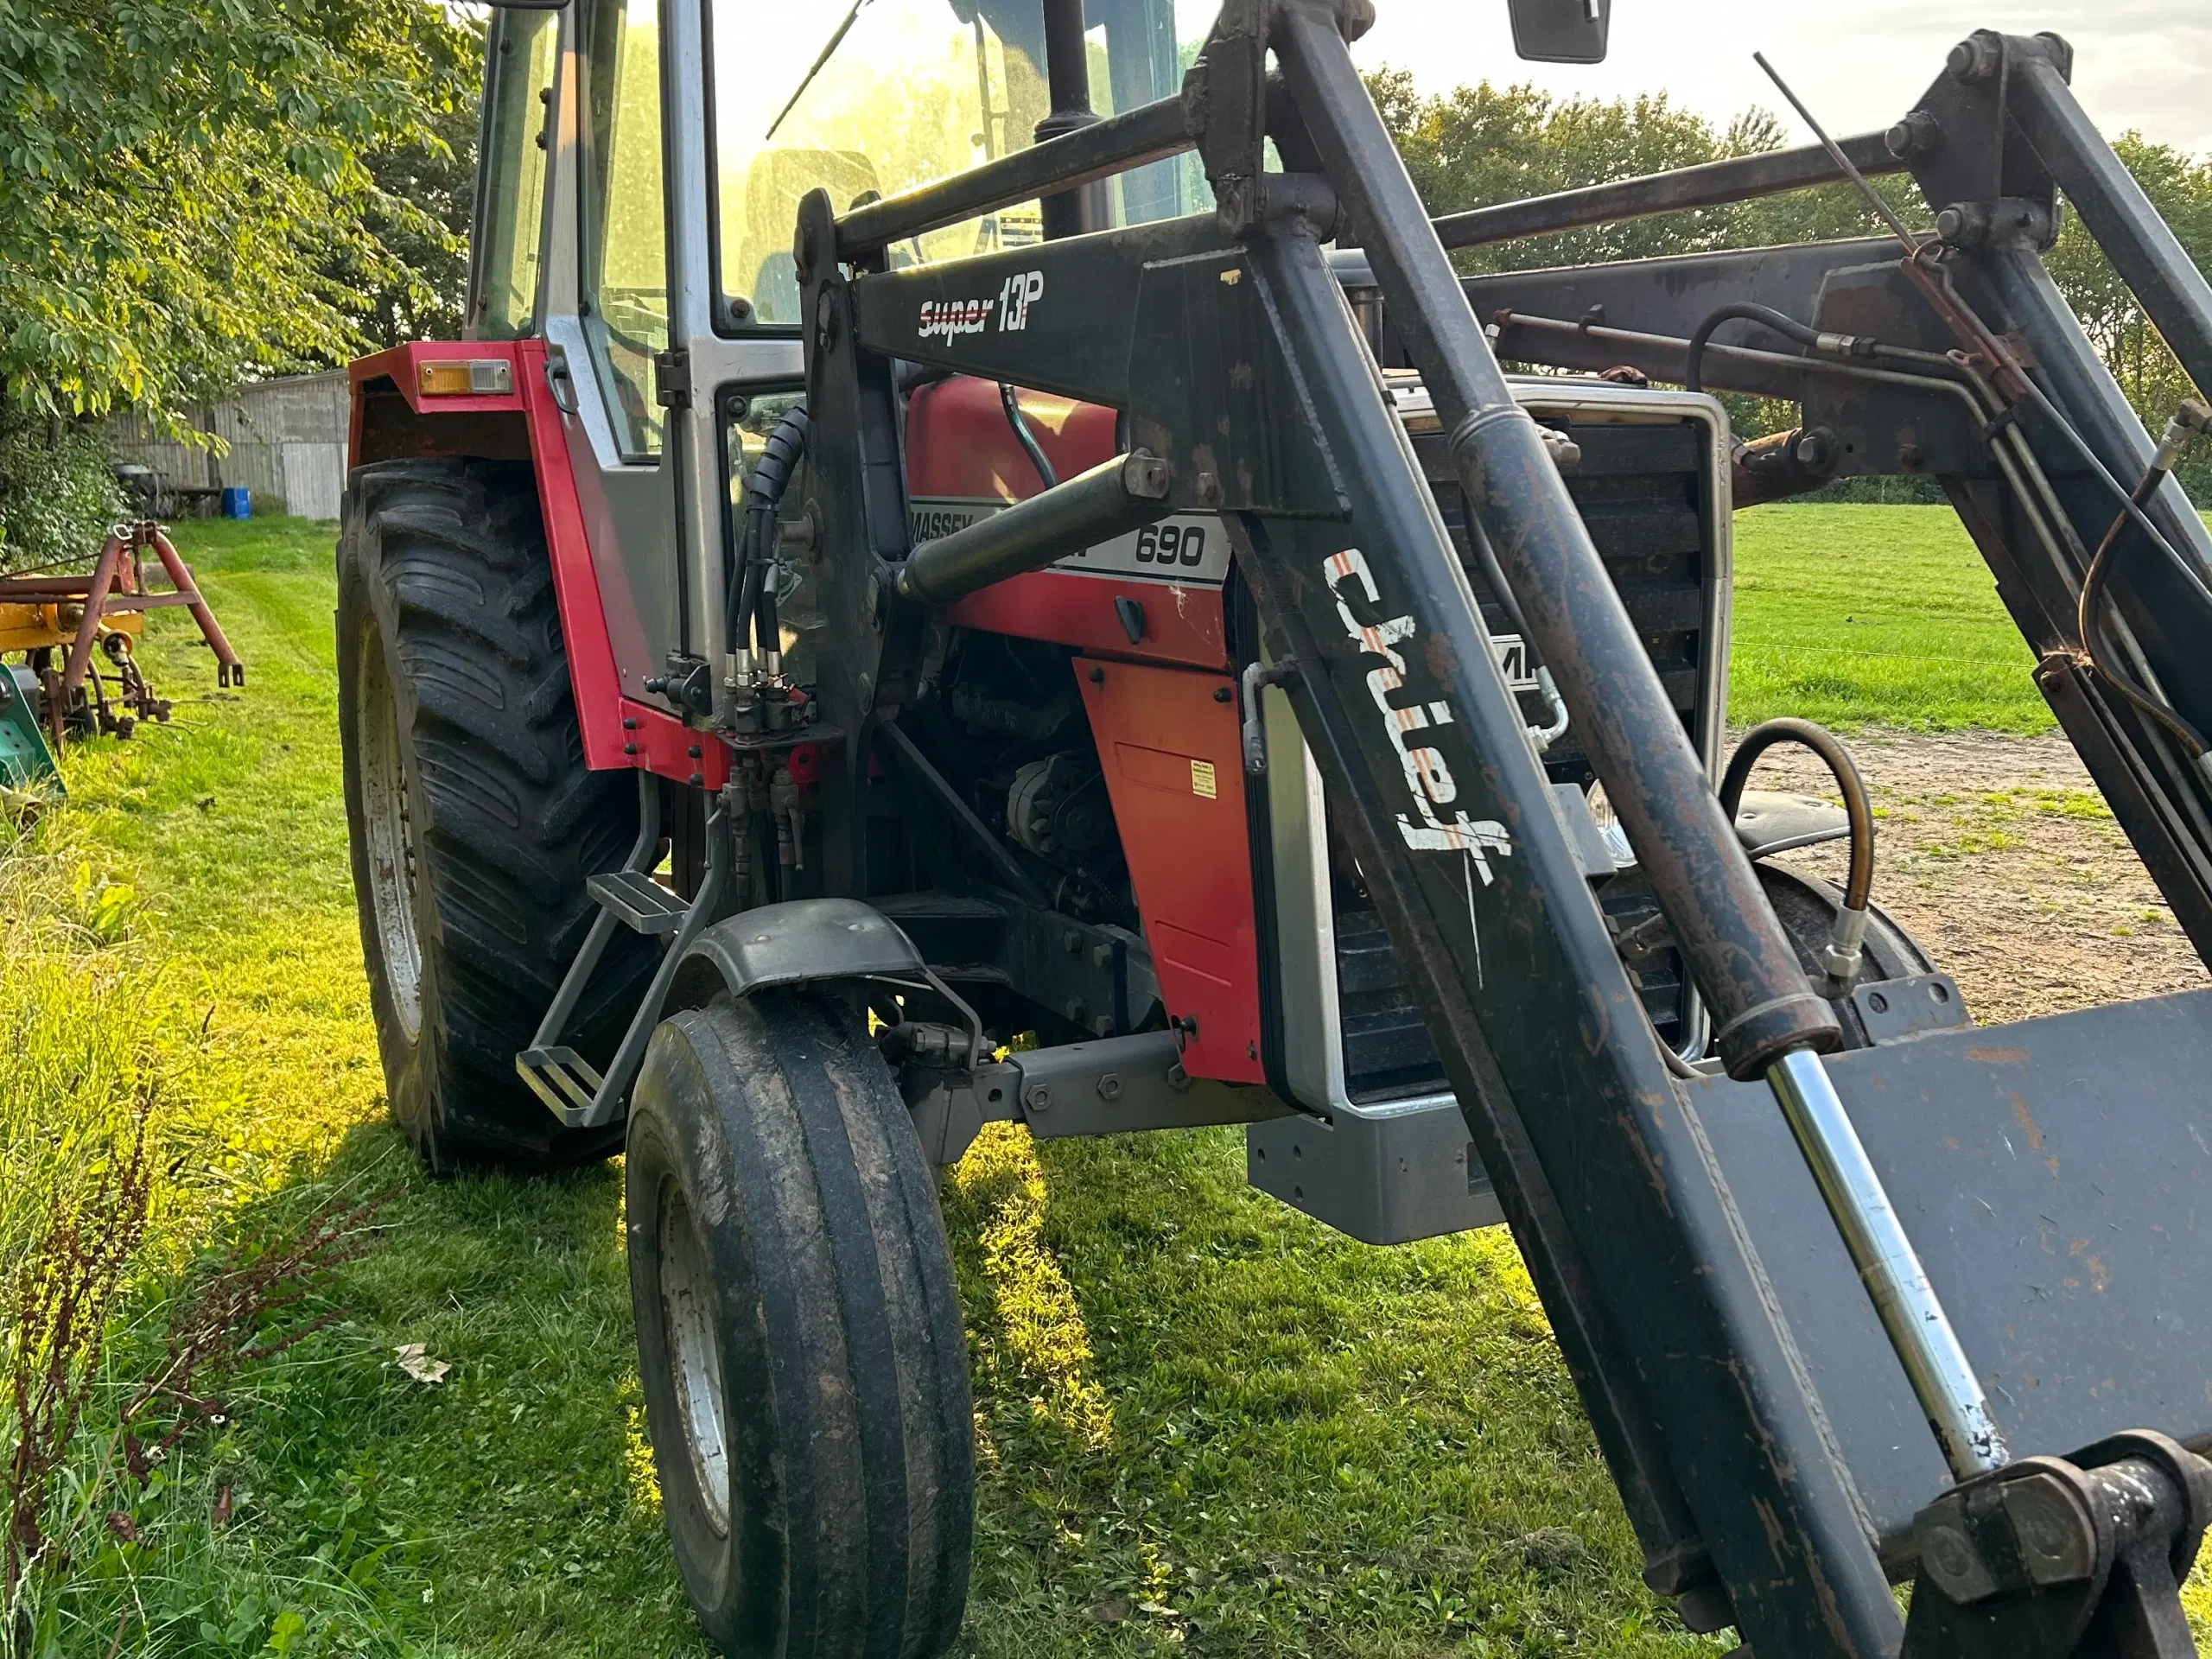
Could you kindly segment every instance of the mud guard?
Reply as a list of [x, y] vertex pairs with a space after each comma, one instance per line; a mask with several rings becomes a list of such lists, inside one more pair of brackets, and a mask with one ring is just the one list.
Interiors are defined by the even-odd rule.
[[693, 942], [677, 969], [666, 1006], [668, 1011], [703, 1005], [721, 988], [741, 999], [760, 989], [843, 979], [896, 978], [926, 982], [930, 976], [922, 955], [899, 927], [870, 905], [853, 899], [821, 897], [766, 905], [711, 925]]

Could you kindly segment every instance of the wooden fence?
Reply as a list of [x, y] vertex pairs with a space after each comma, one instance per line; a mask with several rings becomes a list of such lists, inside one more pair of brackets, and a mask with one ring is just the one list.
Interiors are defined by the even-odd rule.
[[192, 427], [225, 441], [226, 451], [172, 437], [133, 414], [119, 415], [107, 423], [107, 435], [118, 459], [151, 467], [172, 486], [207, 487], [242, 486], [249, 489], [255, 514], [284, 513], [324, 519], [337, 518], [344, 484], [349, 395], [343, 370], [263, 381], [241, 387], [233, 398], [191, 410]]

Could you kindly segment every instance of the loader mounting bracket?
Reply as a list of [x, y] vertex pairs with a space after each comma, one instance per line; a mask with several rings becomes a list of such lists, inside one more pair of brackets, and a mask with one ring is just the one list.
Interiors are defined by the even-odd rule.
[[2138, 1430], [2113, 1436], [2068, 1458], [2031, 1457], [1952, 1489], [1918, 1514], [1913, 1529], [1921, 1563], [1901, 1659], [1949, 1659], [1949, 1656], [2001, 1652], [2024, 1659], [2063, 1659], [2074, 1655], [2182, 1659], [2196, 1651], [2179, 1598], [2212, 1508], [2212, 1465], [2163, 1434]]

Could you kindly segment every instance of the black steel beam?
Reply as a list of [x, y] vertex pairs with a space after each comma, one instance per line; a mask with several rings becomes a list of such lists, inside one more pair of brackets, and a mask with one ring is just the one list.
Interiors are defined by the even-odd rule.
[[[1446, 250], [1464, 249], [1688, 209], [1714, 207], [1845, 180], [1845, 175], [1821, 146], [1809, 146], [1746, 156], [1440, 216], [1434, 222], [1438, 238]], [[1901, 171], [1907, 164], [1891, 155], [1885, 135], [1872, 132], [1840, 140], [1840, 147], [1854, 166], [1868, 175]]]
[[2013, 120], [2202, 393], [2212, 397], [2212, 289], [2137, 182], [2076, 102], [2063, 73], [2039, 41], [2008, 42], [2008, 110]]
[[[1091, 107], [1084, 0], [1042, 0], [1049, 110], [1034, 130], [1034, 142], [1040, 143], [1098, 124], [1100, 118]], [[1049, 241], [1108, 228], [1111, 222], [1111, 196], [1101, 181], [1046, 194], [1039, 202], [1043, 236]]]
[[[1733, 1199], [1703, 1161], [1700, 1127], [1681, 1112], [1648, 1026], [1556, 817], [1511, 696], [1497, 678], [1459, 570], [1328, 273], [1309, 238], [1255, 241], [1250, 271], [1277, 316], [1352, 498], [1351, 523], [1239, 516], [1230, 521], [1241, 570], [1259, 588], [1262, 619], [1282, 630], [1300, 671], [1290, 694], [1333, 809], [1402, 960], [1478, 1149], [1540, 1291], [1656, 1573], [1709, 1545], [1753, 1643], [1799, 1656], [1877, 1655], [1896, 1616], [1877, 1560], [1854, 1529], [1846, 1478], [1824, 1446], [1817, 1402], [1762, 1301], [1763, 1268], [1729, 1230]], [[1840, 1605], [1831, 1626], [1818, 1605], [1822, 1590]], [[1420, 815], [1424, 800], [1447, 833], [1436, 834]], [[1703, 1356], [1730, 1355], [1724, 1376]]]
[[1141, 105], [947, 179], [857, 207], [837, 223], [839, 257], [849, 260], [874, 253], [893, 242], [1038, 197], [1047, 191], [1065, 191], [1193, 148], [1179, 97]]
[[1724, 813], [1535, 424], [1516, 402], [1424, 213], [1403, 163], [1326, 16], [1294, 6], [1285, 10], [1274, 48], [1335, 182], [1352, 204], [1388, 308], [1433, 400], [1471, 510], [1482, 518], [1592, 760], [1715, 1018], [1717, 1046], [1732, 1076], [1752, 1076], [1790, 1048], [1840, 1045], [1834, 1014], [1812, 989]]
[[948, 605], [995, 582], [1042, 568], [1071, 553], [1141, 528], [1166, 515], [1173, 472], [1166, 462], [1140, 448], [1102, 463], [1075, 478], [946, 535], [918, 545], [898, 569], [898, 589], [902, 597], [926, 604]]

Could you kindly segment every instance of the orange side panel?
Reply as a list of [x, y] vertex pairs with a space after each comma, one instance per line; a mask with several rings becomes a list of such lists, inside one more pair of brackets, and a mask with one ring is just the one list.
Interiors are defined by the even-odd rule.
[[1255, 905], [1235, 682], [1229, 674], [1078, 657], [1073, 664], [1097, 745], [1154, 963], [1170, 1016], [1197, 1024], [1184, 1046], [1184, 1065], [1192, 1076], [1236, 1082], [1262, 1082]]

